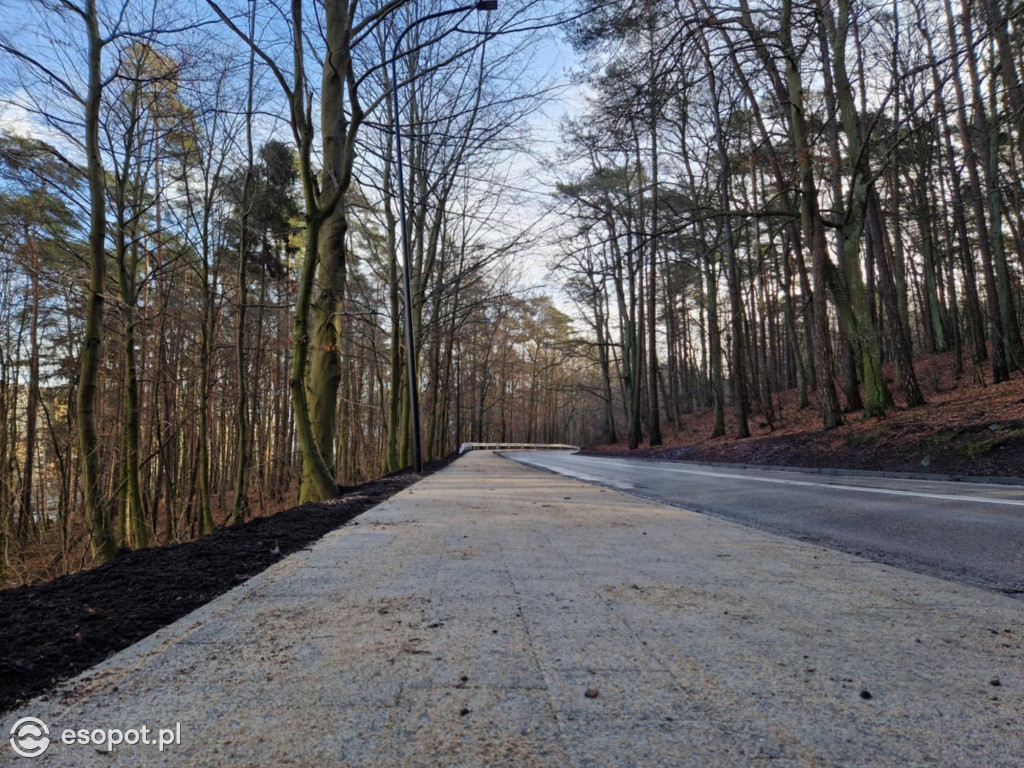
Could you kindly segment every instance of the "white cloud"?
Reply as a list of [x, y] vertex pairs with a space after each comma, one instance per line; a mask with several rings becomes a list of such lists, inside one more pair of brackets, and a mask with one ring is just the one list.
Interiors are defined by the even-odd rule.
[[0, 130], [15, 134], [24, 137], [40, 138], [43, 134], [48, 133], [46, 127], [39, 124], [33, 117], [19, 102], [24, 100], [24, 93], [0, 97]]

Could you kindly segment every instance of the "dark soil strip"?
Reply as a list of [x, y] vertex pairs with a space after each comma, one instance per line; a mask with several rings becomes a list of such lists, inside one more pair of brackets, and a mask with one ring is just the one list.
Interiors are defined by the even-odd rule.
[[[92, 666], [185, 615], [273, 564], [284, 556], [313, 544], [321, 537], [416, 482], [420, 477], [411, 473], [399, 473], [349, 489], [338, 499], [305, 505], [219, 531], [194, 542], [124, 553], [108, 564], [39, 585], [25, 586], [0, 592], [0, 713], [5, 711]], [[427, 464], [425, 473], [435, 472], [457, 458], [453, 456]]]

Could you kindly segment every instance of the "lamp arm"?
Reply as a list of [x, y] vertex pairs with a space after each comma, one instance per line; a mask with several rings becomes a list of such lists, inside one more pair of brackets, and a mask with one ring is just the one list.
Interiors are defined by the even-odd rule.
[[405, 55], [401, 50], [401, 44], [407, 34], [413, 29], [421, 24], [431, 20], [469, 11], [476, 10], [477, 4], [472, 4], [439, 11], [428, 14], [413, 21], [401, 32], [394, 44], [392, 51], [392, 63], [401, 55]]

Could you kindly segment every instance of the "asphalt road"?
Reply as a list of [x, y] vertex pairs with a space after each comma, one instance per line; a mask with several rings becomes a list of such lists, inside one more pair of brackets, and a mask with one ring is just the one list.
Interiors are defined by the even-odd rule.
[[510, 458], [529, 465], [774, 533], [855, 554], [875, 561], [1016, 596], [1024, 596], [1024, 486], [885, 478], [880, 476], [828, 475], [807, 472], [724, 467], [681, 462], [586, 456], [560, 451], [505, 454]]

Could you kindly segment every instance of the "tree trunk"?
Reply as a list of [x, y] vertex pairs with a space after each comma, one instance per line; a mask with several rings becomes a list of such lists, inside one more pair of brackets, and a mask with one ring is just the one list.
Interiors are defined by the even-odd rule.
[[653, 31], [649, 43], [649, 109], [651, 152], [651, 230], [648, 234], [648, 255], [647, 326], [648, 334], [647, 343], [648, 363], [647, 367], [648, 391], [648, 442], [650, 446], [659, 446], [663, 443], [660, 425], [660, 414], [658, 390], [658, 366], [656, 324], [657, 316], [657, 266], [660, 237], [659, 230], [659, 169], [657, 120], [658, 114], [656, 88], [656, 79]]
[[[967, 116], [967, 103], [959, 70], [959, 56], [951, 59], [953, 70], [952, 80], [957, 100], [957, 122], [967, 168], [971, 203], [974, 217], [978, 250], [982, 261], [982, 271], [985, 284], [987, 310], [989, 322], [989, 342], [991, 349], [992, 383], [997, 383], [1008, 380], [1009, 372], [1004, 341], [1003, 325], [999, 307], [999, 297], [993, 265], [990, 234], [985, 217], [985, 199], [978, 167], [979, 161], [974, 131], [969, 126]], [[945, 0], [944, 5], [946, 16], [948, 37], [954, 50], [959, 50], [962, 42], [970, 59], [974, 57], [973, 47], [974, 43], [969, 14], [966, 10], [962, 19], [965, 40], [960, 41], [957, 36], [950, 0]], [[978, 119], [983, 119], [983, 115], [975, 113]]]
[[803, 89], [799, 69], [799, 58], [792, 40], [792, 0], [783, 0], [780, 24], [780, 41], [785, 62], [787, 90], [790, 110], [790, 126], [794, 149], [799, 165], [801, 193], [800, 208], [804, 239], [810, 244], [812, 258], [813, 294], [812, 300], [813, 338], [815, 350], [814, 359], [822, 420], [825, 430], [840, 426], [843, 422], [832, 378], [832, 357], [829, 341], [826, 296], [828, 254], [823, 222], [818, 205], [818, 193], [815, 184], [803, 105]]
[[846, 66], [848, 35], [852, 9], [850, 0], [838, 0], [832, 45], [832, 67], [834, 78], [835, 98], [847, 143], [851, 179], [850, 202], [842, 223], [843, 273], [850, 306], [846, 308], [844, 299], [837, 296], [837, 306], [853, 333], [861, 352], [865, 393], [864, 411], [866, 416], [883, 416], [893, 403], [883, 376], [881, 351], [861, 273], [861, 246], [872, 179], [866, 141], [863, 135]]
[[[35, 234], [26, 226], [26, 244], [30, 251], [31, 283], [31, 294], [29, 340], [29, 376], [26, 401], [25, 448], [18, 525], [18, 536], [23, 542], [27, 540], [33, 526], [34, 512], [33, 508], [34, 474], [36, 460], [37, 426], [40, 391], [39, 387], [40, 357], [38, 340], [40, 305], [39, 273], [40, 269], [38, 243]], [[0, 552], [0, 557], [6, 557], [6, 552]], [[0, 520], [0, 527], [5, 524], [6, 520]]]
[[112, 560], [116, 553], [116, 541], [110, 511], [103, 496], [96, 409], [103, 337], [103, 320], [106, 284], [106, 261], [105, 174], [100, 152], [100, 109], [103, 83], [101, 65], [103, 42], [100, 33], [96, 0], [87, 0], [85, 19], [88, 29], [88, 90], [85, 103], [86, 157], [90, 204], [89, 249], [90, 280], [86, 302], [79, 379], [77, 410], [79, 439], [85, 495], [85, 507], [91, 535], [90, 545], [94, 558], [100, 563]]
[[869, 237], [874, 240], [881, 285], [881, 296], [886, 313], [889, 319], [888, 328], [889, 342], [893, 350], [900, 379], [900, 388], [906, 401], [907, 407], [923, 406], [926, 402], [917, 380], [909, 338], [901, 319], [896, 285], [888, 257], [889, 248], [886, 243], [886, 234], [883, 226], [880, 203], [873, 187], [869, 190], [868, 215]]
[[[250, 244], [249, 224], [253, 193], [254, 179], [253, 111], [254, 99], [255, 53], [250, 47], [248, 61], [245, 124], [246, 150], [246, 163], [241, 202], [240, 231], [236, 277], [237, 297], [235, 339], [235, 368], [238, 390], [235, 408], [235, 419], [237, 434], [237, 450], [235, 458], [232, 507], [227, 523], [231, 525], [244, 521], [248, 516], [250, 504], [247, 489], [247, 477], [253, 440], [249, 424], [249, 394], [247, 380], [248, 374], [245, 343], [246, 318], [248, 299], [247, 261]], [[249, 39], [255, 39], [255, 24], [256, 4], [252, 3], [249, 10]]]

